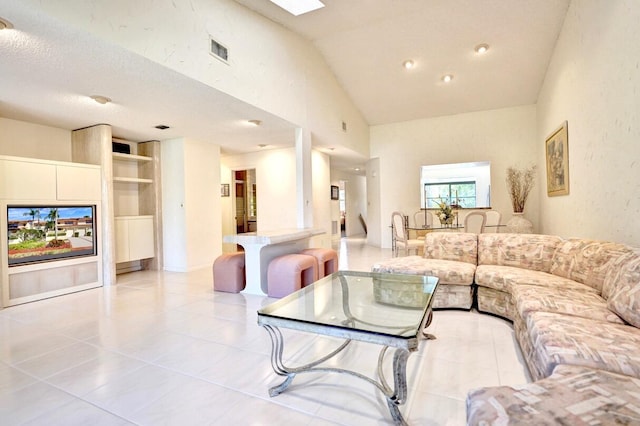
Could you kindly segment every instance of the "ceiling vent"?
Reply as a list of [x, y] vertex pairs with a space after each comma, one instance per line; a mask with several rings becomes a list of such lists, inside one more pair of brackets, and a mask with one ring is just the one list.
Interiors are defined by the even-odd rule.
[[210, 54], [223, 62], [228, 63], [228, 48], [223, 45], [212, 38], [210, 38]]

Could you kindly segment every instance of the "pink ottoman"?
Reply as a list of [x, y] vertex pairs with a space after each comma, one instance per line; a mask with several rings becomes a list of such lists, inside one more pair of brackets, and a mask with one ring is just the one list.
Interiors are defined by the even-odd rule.
[[320, 248], [311, 248], [300, 251], [302, 254], [306, 254], [315, 257], [317, 262], [318, 268], [318, 278], [322, 278], [333, 273], [338, 271], [338, 255], [336, 251], [332, 249]]
[[224, 292], [237, 293], [244, 290], [246, 284], [245, 269], [245, 259], [244, 252], [235, 252], [237, 253], [223, 254], [214, 261], [213, 268], [213, 282], [214, 290]]
[[317, 270], [317, 263], [315, 258], [311, 256], [302, 254], [290, 254], [275, 258], [269, 264], [267, 274], [268, 297], [280, 298], [292, 293], [314, 282], [318, 279]]

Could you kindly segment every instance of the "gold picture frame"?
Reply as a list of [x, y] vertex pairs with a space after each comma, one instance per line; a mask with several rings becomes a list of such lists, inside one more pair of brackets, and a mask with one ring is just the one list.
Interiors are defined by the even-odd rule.
[[548, 196], [556, 196], [569, 194], [569, 162], [568, 139], [568, 123], [566, 121], [546, 139], [545, 144], [546, 169], [547, 173], [547, 190]]

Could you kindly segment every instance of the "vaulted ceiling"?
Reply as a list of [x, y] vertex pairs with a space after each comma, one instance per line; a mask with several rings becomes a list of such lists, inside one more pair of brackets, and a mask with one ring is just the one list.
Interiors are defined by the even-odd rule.
[[[296, 17], [266, 0], [235, 0], [241, 4], [307, 38], [318, 48], [340, 83], [368, 122], [372, 125], [535, 103], [570, 0], [324, 0], [325, 8]], [[136, 140], [163, 139], [182, 136], [219, 141], [224, 152], [249, 152], [267, 140], [293, 139], [293, 124], [89, 34], [76, 30], [18, 1], [0, 0], [0, 16], [11, 21], [18, 31], [0, 33], [0, 116], [71, 129], [106, 122], [112, 124], [116, 136]], [[84, 95], [109, 93], [114, 100], [107, 113]], [[244, 120], [248, 117], [259, 119], [266, 124], [259, 130], [228, 125], [235, 120]], [[474, 47], [483, 43], [490, 45], [484, 56], [474, 53]], [[162, 131], [152, 128], [159, 124], [169, 124], [174, 128]], [[416, 66], [408, 70], [401, 65], [406, 60], [412, 60]], [[446, 73], [454, 78], [448, 83], [441, 81]]]

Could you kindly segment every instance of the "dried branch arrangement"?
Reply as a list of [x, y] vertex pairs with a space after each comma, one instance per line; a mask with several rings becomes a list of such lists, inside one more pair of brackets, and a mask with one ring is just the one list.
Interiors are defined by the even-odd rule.
[[510, 166], [507, 170], [507, 174], [506, 181], [510, 196], [514, 213], [520, 213], [524, 211], [525, 204], [531, 190], [535, 183], [535, 178], [536, 166], [534, 165], [527, 169], [520, 170]]

